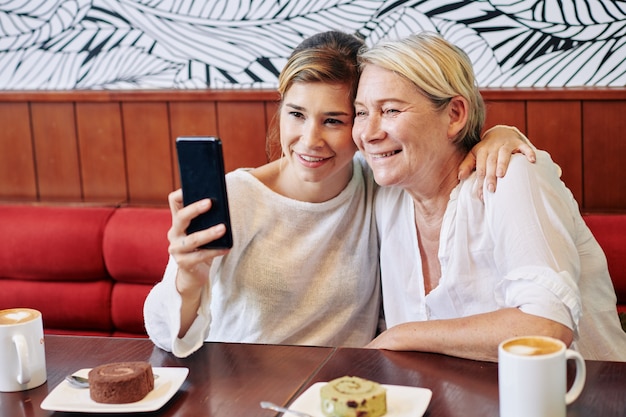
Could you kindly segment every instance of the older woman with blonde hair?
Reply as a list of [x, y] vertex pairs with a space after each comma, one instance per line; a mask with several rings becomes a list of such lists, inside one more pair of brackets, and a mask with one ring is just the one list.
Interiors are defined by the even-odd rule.
[[484, 192], [484, 202], [473, 191], [476, 181], [475, 175], [460, 181], [456, 171], [470, 150], [479, 141], [485, 115], [484, 105], [477, 86], [470, 60], [462, 50], [435, 34], [421, 33], [397, 41], [381, 42], [360, 55], [362, 71], [356, 99], [353, 138], [373, 171], [376, 182], [382, 186], [376, 195], [375, 209], [380, 248], [383, 303], [388, 329], [367, 346], [374, 348], [428, 351], [481, 360], [497, 360], [497, 345], [504, 339], [517, 335], [532, 334], [553, 336], [576, 348], [588, 359], [626, 361], [626, 334], [621, 329], [616, 310], [616, 299], [603, 252], [582, 219], [576, 201], [559, 177], [559, 170], [546, 152], [538, 151], [536, 164], [530, 164], [518, 155], [512, 157], [506, 176], [500, 179], [495, 193]]

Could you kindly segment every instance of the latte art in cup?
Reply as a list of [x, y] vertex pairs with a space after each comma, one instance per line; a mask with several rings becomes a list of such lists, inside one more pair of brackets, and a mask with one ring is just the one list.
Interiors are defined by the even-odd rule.
[[34, 309], [17, 307], [9, 309], [0, 310], [0, 392], [10, 392], [23, 391], [40, 386], [46, 381], [47, 377], [45, 359], [45, 352], [42, 313]]
[[545, 355], [555, 353], [562, 349], [562, 345], [548, 338], [530, 337], [521, 337], [503, 344], [503, 349], [508, 352], [513, 354], [525, 356]]
[[[584, 386], [586, 375], [585, 359], [577, 352], [568, 348], [561, 340], [545, 336], [529, 335], [509, 339], [500, 343], [498, 349], [498, 376], [500, 417], [566, 417], [566, 407], [578, 398]], [[567, 381], [567, 363], [570, 359], [575, 365], [575, 379], [568, 391]]]
[[37, 319], [42, 314], [38, 311], [33, 309], [27, 308], [14, 308], [10, 309], [0, 310], [0, 325], [8, 325], [25, 323]]

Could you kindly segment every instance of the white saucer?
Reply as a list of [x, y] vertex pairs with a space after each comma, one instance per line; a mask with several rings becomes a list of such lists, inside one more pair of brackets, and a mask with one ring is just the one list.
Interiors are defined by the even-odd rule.
[[[387, 412], [384, 417], [420, 417], [425, 413], [432, 397], [432, 391], [429, 389], [409, 386], [387, 385], [381, 385], [387, 389]], [[321, 409], [320, 388], [327, 383], [319, 382], [311, 386], [294, 401], [288, 408], [307, 413], [315, 417], [325, 417]], [[290, 413], [285, 413], [286, 417]]]
[[[125, 404], [108, 404], [98, 403], [92, 400], [89, 395], [89, 389], [74, 388], [65, 380], [58, 385], [48, 395], [41, 404], [41, 408], [45, 410], [75, 412], [98, 413], [123, 413], [144, 412], [158, 410], [177, 392], [189, 373], [189, 369], [184, 367], [153, 367], [154, 374], [159, 376], [155, 381], [155, 388], [141, 400], [137, 402]], [[86, 377], [91, 368], [85, 368], [73, 374]]]

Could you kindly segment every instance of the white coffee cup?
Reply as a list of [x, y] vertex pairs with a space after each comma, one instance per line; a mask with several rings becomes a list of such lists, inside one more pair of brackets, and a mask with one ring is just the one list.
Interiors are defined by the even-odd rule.
[[[498, 367], [499, 389], [500, 417], [564, 417], [566, 413], [566, 406], [578, 398], [584, 387], [586, 376], [586, 368], [584, 358], [577, 352], [567, 348], [563, 342], [555, 338], [539, 336], [525, 336], [508, 339], [499, 344], [499, 360]], [[566, 393], [567, 377], [567, 363], [570, 359], [574, 360], [576, 365], [576, 375], [572, 386]]]
[[41, 385], [47, 380], [42, 316], [39, 311], [28, 308], [13, 308], [11, 309], [0, 310], [0, 392], [10, 392], [27, 390]]

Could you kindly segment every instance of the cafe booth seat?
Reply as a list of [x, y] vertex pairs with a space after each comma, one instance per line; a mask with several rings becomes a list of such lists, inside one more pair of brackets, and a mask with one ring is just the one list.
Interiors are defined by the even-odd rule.
[[[168, 258], [166, 235], [171, 223], [169, 208], [22, 205], [7, 204], [0, 206], [0, 309], [21, 306], [39, 309], [42, 313], [46, 333], [125, 336], [145, 336], [142, 311], [144, 300], [152, 286], [161, 280]], [[608, 265], [618, 298], [618, 310], [626, 317], [626, 221], [626, 214], [587, 214], [584, 218], [607, 255]]]
[[618, 301], [617, 308], [621, 315], [622, 323], [626, 326], [626, 214], [587, 214], [583, 216], [586, 223], [603, 249], [607, 258], [609, 272], [616, 292]]
[[154, 284], [160, 281], [168, 259], [168, 243], [166, 235], [171, 223], [169, 208], [70, 206], [18, 205], [0, 205], [0, 308], [29, 307], [42, 311], [45, 333], [50, 334], [68, 334], [146, 337], [142, 311], [145, 298]]

